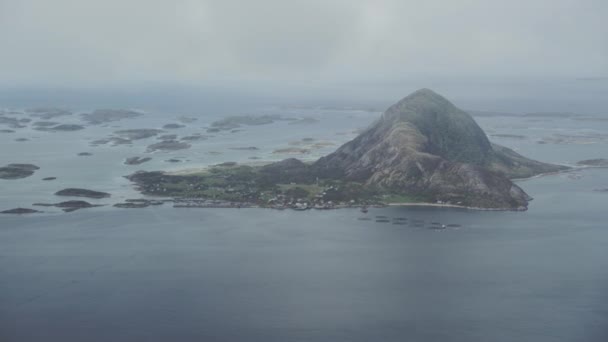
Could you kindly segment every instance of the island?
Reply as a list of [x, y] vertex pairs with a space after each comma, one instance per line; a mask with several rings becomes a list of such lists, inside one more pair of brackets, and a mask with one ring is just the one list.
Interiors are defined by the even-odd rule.
[[355, 206], [388, 205], [426, 205], [447, 206], [494, 210], [526, 210], [531, 197], [510, 179], [531, 177], [536, 175], [566, 170], [567, 166], [548, 164], [526, 158], [506, 147], [491, 143], [483, 131], [469, 114], [455, 106], [443, 97], [429, 89], [421, 89], [404, 98], [386, 110], [374, 124], [331, 154], [309, 163], [292, 158], [260, 166], [227, 163], [191, 172], [172, 173], [159, 171], [137, 172], [127, 177], [143, 194], [177, 198], [185, 207], [198, 206], [204, 207], [219, 206], [239, 207], [250, 206], [304, 210], [312, 208], [325, 209]]

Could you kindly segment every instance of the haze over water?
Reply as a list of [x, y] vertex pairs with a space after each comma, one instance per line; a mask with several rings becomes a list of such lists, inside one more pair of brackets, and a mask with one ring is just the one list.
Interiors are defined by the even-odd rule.
[[[162, 1], [158, 0], [1, 0], [0, 11], [0, 168], [10, 164], [33, 164], [40, 168], [25, 178], [0, 179], [0, 212], [20, 207], [42, 211], [25, 215], [0, 213], [0, 342], [63, 341], [319, 341], [608, 342], [608, 167], [577, 167], [581, 160], [608, 158], [608, 2], [604, 0], [424, 0], [291, 0]], [[130, 199], [147, 199], [124, 177], [138, 171], [186, 172], [226, 162], [255, 165], [294, 157], [311, 162], [336, 150], [368, 127], [392, 104], [419, 88], [430, 88], [471, 113], [491, 141], [538, 161], [576, 167], [571, 171], [514, 181], [533, 198], [524, 212], [487, 211], [421, 206], [326, 210], [174, 208], [172, 202], [132, 210], [113, 207]], [[54, 195], [64, 188], [84, 188], [111, 193], [111, 197], [84, 200], [98, 206], [70, 212], [48, 204], [84, 198]], [[134, 110], [143, 116], [97, 123], [83, 120], [96, 109]], [[213, 123], [238, 115], [254, 122], [220, 130]], [[125, 139], [120, 130], [159, 130], [142, 139]], [[161, 141], [169, 141], [180, 150], [151, 150]], [[128, 165], [132, 157], [152, 158], [142, 164]], [[63, 115], [45, 118], [44, 113], [64, 111]], [[55, 132], [53, 127], [65, 124], [69, 130]]]
[[[419, 340], [430, 341], [509, 341], [533, 338], [537, 341], [603, 341], [606, 337], [606, 296], [608, 277], [605, 247], [608, 237], [604, 226], [606, 194], [592, 190], [607, 187], [608, 175], [603, 168], [536, 178], [518, 183], [534, 198], [528, 212], [488, 212], [435, 208], [375, 208], [365, 215], [354, 209], [302, 212], [261, 209], [179, 209], [168, 206], [141, 209], [91, 208], [67, 214], [52, 208], [34, 216], [0, 217], [0, 338], [10, 341], [64, 340], [115, 341], [209, 340], [254, 341], [310, 340], [319, 341]], [[160, 127], [177, 116], [151, 112], [140, 118], [120, 121], [109, 127], [90, 127], [78, 132], [52, 133], [23, 129], [16, 134], [31, 137], [31, 142], [14, 142], [14, 134], [0, 136], [3, 146], [13, 146], [2, 153], [2, 163], [34, 161], [42, 167], [34, 176], [16, 181], [4, 180], [1, 202], [4, 209], [36, 202], [57, 202], [52, 194], [60, 188], [79, 185], [113, 193], [112, 199], [92, 201], [107, 204], [138, 196], [122, 176], [139, 169], [178, 169], [198, 167], [229, 160], [247, 162], [252, 152], [229, 150], [235, 146], [259, 146], [253, 154], [268, 160], [283, 158], [271, 151], [303, 136], [341, 144], [378, 117], [379, 113], [353, 110], [283, 109], [277, 107], [252, 110], [248, 113], [276, 113], [296, 117], [314, 117], [320, 121], [302, 126], [279, 121], [268, 125], [244, 127], [242, 132], [221, 134], [195, 145], [189, 150], [150, 154], [154, 161], [133, 167], [121, 164], [125, 157], [143, 153], [154, 138], [138, 141], [132, 146], [88, 146], [89, 141], [121, 128]], [[590, 144], [556, 142], [550, 139], [557, 134], [582, 138], [608, 132], [606, 121], [582, 121], [571, 118], [543, 119], [494, 116], [475, 118], [493, 141], [515, 148], [519, 153], [548, 162], [573, 164], [578, 160], [605, 156], [607, 141], [602, 137]], [[200, 131], [216, 118], [202, 116], [177, 132], [182, 135]], [[299, 157], [313, 159], [331, 151], [337, 146], [328, 146]], [[426, 228], [432, 221], [461, 226], [439, 231]], [[395, 217], [408, 217], [410, 225], [392, 225]], [[59, 174], [58, 180], [44, 184], [40, 177]], [[377, 223], [374, 216], [387, 216], [391, 223]], [[165, 161], [173, 156], [184, 160], [176, 165]], [[84, 150], [94, 153], [89, 157], [76, 156]], [[423, 228], [414, 226], [415, 219], [424, 222]]]

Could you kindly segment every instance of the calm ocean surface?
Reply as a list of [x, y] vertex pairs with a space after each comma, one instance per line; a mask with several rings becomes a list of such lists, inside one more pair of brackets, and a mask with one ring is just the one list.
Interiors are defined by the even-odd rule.
[[[607, 169], [591, 169], [527, 180], [519, 183], [534, 199], [528, 212], [488, 212], [435, 208], [373, 208], [365, 215], [354, 209], [303, 212], [256, 209], [175, 209], [168, 206], [119, 210], [108, 206], [65, 214], [53, 210], [39, 215], [0, 217], [0, 341], [506, 341], [607, 341], [608, 333], [608, 194], [592, 190], [608, 187]], [[140, 155], [146, 146], [89, 148], [87, 141], [105, 128], [88, 128], [80, 132], [52, 134], [35, 131], [31, 142], [17, 143], [3, 134], [1, 163], [32, 162], [42, 167], [33, 177], [1, 182], [0, 209], [31, 205], [36, 201], [57, 202], [52, 193], [63, 187], [80, 185], [112, 193], [114, 202], [137, 196], [121, 176], [137, 170], [120, 164], [125, 156]], [[331, 140], [338, 144], [353, 137], [342, 132], [366, 126], [378, 114], [358, 112], [348, 114], [351, 127], [342, 127], [344, 120], [320, 115], [322, 125], [304, 129], [283, 123], [247, 128], [237, 143], [230, 135], [209, 140], [188, 150], [154, 156], [155, 161], [139, 166], [146, 169], [195, 167], [224, 160], [248, 160], [243, 151], [224, 152], [229, 155], [211, 156], [205, 152], [228, 146], [259, 146], [261, 157], [273, 158], [272, 147], [285, 147], [290, 139], [308, 137]], [[492, 139], [543, 161], [571, 163], [581, 159], [608, 157], [606, 141], [589, 144], [537, 144], [534, 139], [560, 132], [607, 132], [605, 124], [560, 120], [544, 123], [513, 123], [513, 118], [479, 118], [480, 125], [490, 133], [525, 134], [530, 139]], [[442, 230], [374, 222], [375, 215], [422, 220], [427, 228], [431, 221], [462, 226]], [[175, 167], [162, 162], [170, 156], [185, 156], [191, 160]], [[57, 183], [41, 183], [40, 177], [59, 176]], [[93, 151], [93, 157], [75, 157], [76, 152]]]

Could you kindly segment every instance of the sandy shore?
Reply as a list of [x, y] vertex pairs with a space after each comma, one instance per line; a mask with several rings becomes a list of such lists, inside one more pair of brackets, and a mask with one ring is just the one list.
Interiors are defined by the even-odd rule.
[[460, 205], [450, 204], [429, 203], [423, 202], [406, 202], [402, 203], [387, 203], [386, 206], [393, 207], [432, 207], [451, 208], [455, 208], [471, 210], [482, 211], [524, 211], [528, 208], [523, 209], [503, 208], [490, 208], [472, 207]]

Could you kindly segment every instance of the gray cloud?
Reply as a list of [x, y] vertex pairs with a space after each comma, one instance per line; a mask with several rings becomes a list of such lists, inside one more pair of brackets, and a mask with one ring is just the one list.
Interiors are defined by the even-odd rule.
[[520, 0], [502, 1], [480, 0], [441, 1], [343, 0], [268, 0], [176, 1], [144, 0], [0, 0], [0, 83], [35, 85], [99, 85], [150, 82], [201, 84], [230, 81], [312, 82], [323, 83], [388, 81], [417, 76], [442, 77], [595, 77], [608, 75], [608, 25], [604, 24], [608, 11], [608, 2], [601, 0]]

